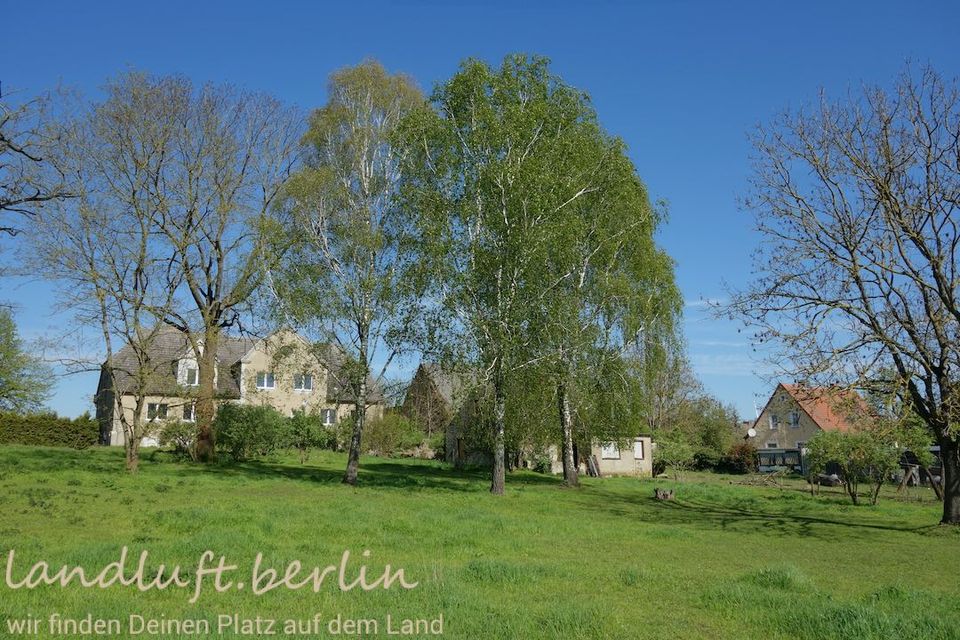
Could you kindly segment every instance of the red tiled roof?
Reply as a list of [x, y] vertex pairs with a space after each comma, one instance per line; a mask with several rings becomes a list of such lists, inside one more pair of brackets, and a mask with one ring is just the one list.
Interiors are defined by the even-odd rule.
[[868, 411], [866, 404], [860, 395], [854, 391], [836, 388], [824, 387], [806, 387], [800, 384], [780, 384], [823, 431], [833, 431], [848, 432], [855, 429], [850, 414]]

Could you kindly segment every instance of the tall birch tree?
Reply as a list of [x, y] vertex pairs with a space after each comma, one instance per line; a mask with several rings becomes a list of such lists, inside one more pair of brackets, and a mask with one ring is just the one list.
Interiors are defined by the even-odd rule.
[[406, 115], [426, 107], [424, 96], [408, 76], [390, 74], [377, 62], [369, 61], [335, 72], [329, 80], [327, 104], [313, 114], [303, 144], [307, 151], [306, 166], [292, 179], [286, 191], [281, 240], [286, 255], [272, 283], [290, 318], [347, 356], [349, 365], [341, 369], [354, 408], [348, 460], [342, 482], [353, 485], [357, 483], [363, 431], [375, 384], [378, 395], [384, 392], [387, 368], [407, 342], [412, 318], [413, 289], [403, 275], [409, 274], [411, 219], [396, 203], [405, 149], [394, 141], [397, 126]]
[[547, 265], [562, 213], [598, 189], [592, 177], [572, 160], [581, 149], [583, 130], [593, 127], [595, 118], [587, 97], [551, 73], [546, 58], [510, 55], [497, 70], [478, 60], [466, 60], [456, 75], [433, 92], [434, 114], [410, 121], [405, 131], [415, 151], [411, 178], [405, 191], [410, 208], [417, 213], [421, 226], [425, 262], [433, 268], [436, 287], [428, 300], [444, 312], [447, 320], [440, 325], [449, 343], [461, 347], [465, 358], [475, 363], [492, 392], [491, 440], [493, 459], [491, 493], [504, 493], [507, 396], [511, 378], [543, 356], [530, 353], [542, 319], [536, 301], [552, 284]]

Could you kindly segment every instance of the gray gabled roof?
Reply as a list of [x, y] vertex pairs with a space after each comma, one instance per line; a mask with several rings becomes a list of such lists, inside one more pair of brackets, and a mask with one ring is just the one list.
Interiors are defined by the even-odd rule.
[[[175, 328], [165, 325], [157, 329], [154, 335], [145, 337], [149, 342], [143, 356], [149, 377], [145, 389], [147, 393], [160, 395], [177, 392], [176, 365], [179, 360], [192, 352], [189, 340], [184, 333]], [[218, 394], [228, 398], [240, 398], [239, 382], [231, 372], [233, 367], [256, 342], [253, 338], [222, 335], [217, 349], [218, 369]], [[136, 372], [140, 370], [140, 357], [132, 345], [125, 345], [110, 361], [104, 363], [105, 367], [113, 366], [118, 390], [121, 394], [131, 392]]]
[[[151, 395], [177, 395], [179, 391], [176, 378], [176, 366], [178, 361], [192, 353], [190, 342], [184, 333], [172, 327], [165, 325], [158, 328], [156, 334], [148, 337], [149, 343], [145, 356], [149, 377], [145, 391]], [[235, 375], [235, 365], [261, 341], [257, 338], [220, 335], [217, 353], [218, 366], [217, 391], [221, 397], [235, 399], [240, 397], [240, 381]], [[344, 368], [348, 360], [343, 351], [335, 346], [327, 344], [316, 347], [313, 351], [328, 370], [327, 398], [328, 402], [345, 403], [354, 402], [355, 396], [348, 386], [347, 374]], [[135, 372], [139, 369], [139, 357], [134, 348], [128, 344], [116, 353], [110, 362], [105, 362], [104, 367], [113, 365], [120, 394], [132, 392]], [[368, 377], [368, 401], [374, 404], [383, 400], [382, 390]]]

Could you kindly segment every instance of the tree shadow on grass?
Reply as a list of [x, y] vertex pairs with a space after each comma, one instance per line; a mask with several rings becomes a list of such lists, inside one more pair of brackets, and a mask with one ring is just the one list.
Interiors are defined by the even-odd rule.
[[712, 502], [700, 499], [679, 498], [672, 500], [658, 500], [652, 497], [636, 495], [630, 496], [597, 489], [591, 491], [588, 499], [582, 501], [585, 507], [600, 510], [657, 524], [692, 526], [700, 528], [771, 535], [813, 537], [835, 539], [841, 536], [864, 535], [877, 530], [924, 534], [937, 529], [937, 524], [917, 526], [894, 520], [888, 521], [858, 517], [853, 514], [839, 514], [835, 517], [784, 510], [766, 510], [742, 504]]
[[[164, 451], [144, 451], [141, 464], [141, 474], [159, 473], [184, 478], [192, 476], [212, 476], [242, 478], [253, 480], [285, 479], [323, 484], [340, 484], [343, 476], [341, 461], [303, 464], [265, 460], [230, 461], [226, 459], [210, 464], [191, 463]], [[364, 456], [361, 460], [358, 488], [381, 488], [417, 490], [427, 489], [482, 493], [488, 490], [489, 471], [481, 468], [461, 469], [435, 462], [404, 459], [373, 458]], [[49, 448], [6, 446], [0, 450], [0, 471], [15, 471], [19, 473], [58, 473], [66, 471], [89, 472], [106, 475], [123, 475], [123, 450], [117, 447], [103, 448], [97, 447], [81, 451], [62, 448]], [[508, 473], [508, 484], [514, 487], [560, 485], [559, 478], [525, 471]]]
[[[388, 459], [377, 459], [376, 461], [362, 460], [360, 467], [357, 489], [380, 488], [416, 490], [440, 490], [464, 492], [486, 492], [490, 472], [482, 469], [459, 470], [449, 466], [423, 463], [392, 461]], [[344, 472], [342, 468], [305, 465], [300, 466], [261, 460], [250, 460], [239, 462], [224, 462], [212, 465], [198, 465], [189, 467], [199, 472], [261, 480], [284, 478], [297, 481], [325, 484], [341, 484]], [[513, 486], [533, 486], [547, 484], [559, 484], [558, 480], [550, 476], [523, 472], [508, 475], [508, 483]]]

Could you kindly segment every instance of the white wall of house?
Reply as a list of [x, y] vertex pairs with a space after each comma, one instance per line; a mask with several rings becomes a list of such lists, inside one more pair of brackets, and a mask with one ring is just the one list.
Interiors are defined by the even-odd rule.
[[594, 442], [590, 453], [596, 458], [601, 475], [652, 476], [652, 439], [648, 436], [640, 436], [626, 443], [608, 442]]

